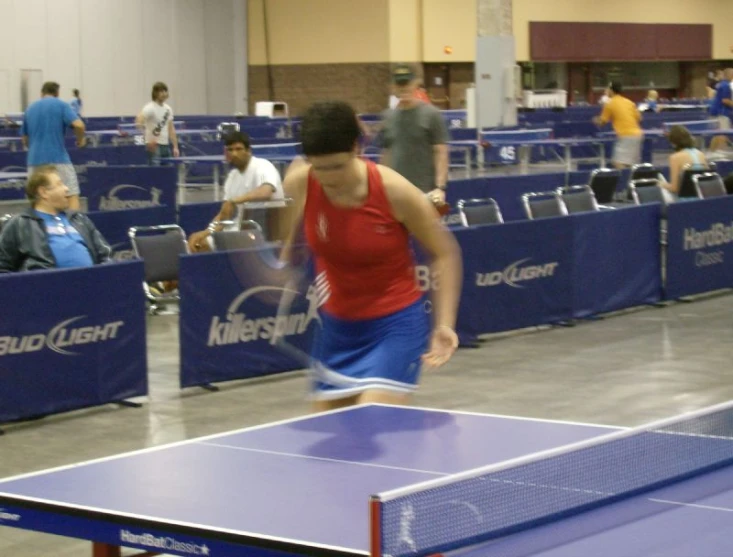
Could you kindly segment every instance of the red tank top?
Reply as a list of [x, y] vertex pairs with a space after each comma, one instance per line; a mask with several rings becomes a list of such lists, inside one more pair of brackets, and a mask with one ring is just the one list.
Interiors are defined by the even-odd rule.
[[368, 196], [361, 207], [345, 208], [335, 206], [329, 201], [313, 173], [309, 173], [307, 196], [304, 212], [304, 226], [307, 243], [315, 256], [317, 277], [316, 283], [320, 293], [329, 293], [322, 307], [326, 312], [338, 318], [349, 320], [373, 319], [394, 313], [416, 302], [421, 296], [416, 284], [413, 254], [409, 244], [408, 230], [393, 217], [377, 165], [366, 160], [368, 177]]

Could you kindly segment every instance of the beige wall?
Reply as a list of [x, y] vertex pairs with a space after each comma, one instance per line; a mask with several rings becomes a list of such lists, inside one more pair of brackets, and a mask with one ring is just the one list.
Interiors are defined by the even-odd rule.
[[733, 57], [729, 47], [733, 46], [733, 26], [730, 21], [733, 16], [733, 0], [699, 0], [695, 2], [688, 0], [620, 0], [601, 1], [572, 0], [513, 0], [513, 25], [516, 42], [516, 56], [519, 61], [529, 60], [529, 21], [593, 22], [648, 23], [713, 23], [713, 57], [719, 60]]
[[[477, 31], [477, 0], [422, 0], [422, 17], [423, 25], [422, 40], [423, 62], [473, 62], [475, 58], [475, 50]], [[446, 54], [443, 49], [449, 45], [453, 50], [452, 54]], [[555, 0], [545, 0], [549, 3]]]
[[[331, 0], [268, 0], [268, 27], [270, 31], [270, 63], [278, 65], [339, 63], [367, 63], [409, 61], [440, 62], [474, 62], [477, 28], [477, 0]], [[716, 59], [732, 59], [733, 33], [733, 0], [645, 0], [641, 9], [639, 0], [513, 0], [513, 22], [517, 60], [529, 60], [529, 21], [580, 21], [658, 23], [713, 23], [713, 54]], [[263, 14], [263, 0], [248, 0], [248, 30], [249, 64], [266, 65]], [[453, 49], [452, 55], [444, 52], [445, 45]]]
[[[270, 52], [270, 63], [275, 65], [306, 64], [384, 62], [389, 59], [389, 0], [370, 0], [366, 3], [362, 0], [268, 0], [267, 6]], [[266, 65], [264, 31], [263, 0], [248, 0], [249, 65]]]
[[422, 62], [422, 27], [421, 0], [389, 0], [388, 4], [389, 16], [389, 62]]

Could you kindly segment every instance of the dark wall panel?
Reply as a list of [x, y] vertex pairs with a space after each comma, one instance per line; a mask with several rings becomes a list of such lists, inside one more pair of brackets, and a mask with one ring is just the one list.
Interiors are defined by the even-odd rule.
[[530, 57], [534, 61], [615, 61], [670, 60], [707, 60], [712, 58], [712, 25], [682, 24], [643, 24], [564, 22], [530, 22]]

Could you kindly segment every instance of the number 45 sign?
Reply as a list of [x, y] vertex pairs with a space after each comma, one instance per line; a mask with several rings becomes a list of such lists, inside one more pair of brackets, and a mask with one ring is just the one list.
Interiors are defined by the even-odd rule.
[[516, 162], [516, 147], [512, 145], [508, 146], [501, 146], [499, 152], [499, 156], [502, 162], [509, 163]]

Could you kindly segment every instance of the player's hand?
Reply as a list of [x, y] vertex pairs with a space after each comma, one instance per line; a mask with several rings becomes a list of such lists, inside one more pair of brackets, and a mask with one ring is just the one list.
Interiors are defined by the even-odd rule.
[[602, 122], [600, 116], [595, 116], [592, 121], [595, 125], [600, 127], [601, 125], [602, 127]]
[[204, 230], [202, 231], [196, 232], [191, 235], [188, 240], [189, 247], [190, 251], [195, 253], [201, 251], [208, 250], [208, 244], [206, 239], [210, 234], [208, 230]]
[[446, 326], [440, 326], [432, 331], [429, 349], [422, 357], [424, 363], [430, 367], [438, 367], [446, 363], [451, 357], [457, 348], [459, 343], [458, 337], [454, 330]]
[[180, 152], [178, 147], [173, 147], [172, 152], [173, 157], [180, 157]]
[[440, 188], [436, 188], [429, 192], [428, 195], [429, 199], [437, 206], [435, 207], [445, 204], [445, 190]]
[[87, 145], [87, 137], [85, 136], [82, 137], [77, 139], [76, 143], [77, 147], [82, 148], [86, 147]]
[[146, 148], [148, 152], [153, 153], [157, 150], [157, 148], [158, 144], [156, 140], [152, 140], [146, 143]]

